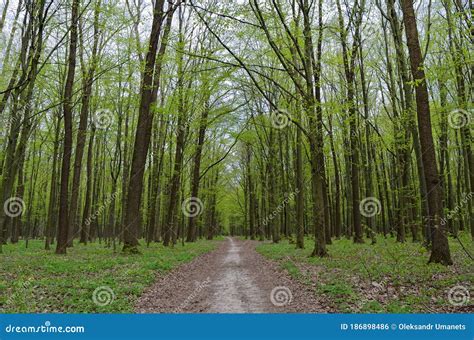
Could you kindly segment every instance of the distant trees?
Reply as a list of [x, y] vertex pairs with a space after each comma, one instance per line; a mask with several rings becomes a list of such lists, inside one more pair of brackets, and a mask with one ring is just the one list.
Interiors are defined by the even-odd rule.
[[253, 239], [288, 240], [303, 249], [307, 235], [314, 238], [312, 256], [327, 256], [332, 240], [347, 237], [358, 243], [394, 236], [399, 243], [421, 241], [432, 251], [430, 261], [451, 264], [448, 238], [474, 232], [472, 195], [474, 191], [471, 120], [471, 14], [469, 5], [460, 1], [418, 1], [416, 7], [408, 0], [295, 1], [253, 0], [246, 2], [145, 0], [119, 2], [99, 1], [6, 1], [0, 11], [0, 63], [0, 111], [3, 123], [0, 132], [0, 195], [7, 208], [0, 210], [0, 245], [30, 238], [44, 238], [46, 250], [55, 245], [57, 254], [64, 254], [77, 238], [82, 245], [98, 239], [115, 250], [118, 243], [126, 253], [139, 253], [140, 238], [170, 246], [232, 231]]
[[[6, 146], [5, 146], [2, 153], [2, 178], [0, 190], [0, 196], [5, 207], [0, 213], [0, 254], [2, 250], [2, 244], [6, 241], [13, 218], [21, 217], [24, 207], [24, 203], [22, 199], [24, 192], [24, 180], [25, 156], [28, 142], [33, 126], [33, 118], [30, 113], [33, 106], [34, 90], [39, 71], [41, 68], [41, 58], [43, 51], [45, 28], [51, 3], [44, 1], [25, 4], [26, 13], [23, 18], [23, 34], [21, 38], [20, 51], [5, 89], [1, 91], [3, 96], [0, 102], [0, 114], [9, 117], [4, 120]], [[18, 238], [20, 228], [17, 221], [10, 230], [14, 243]], [[3, 62], [9, 61], [14, 29], [12, 30]], [[18, 178], [17, 195], [13, 195], [16, 177]], [[2, 30], [5, 20], [5, 14], [2, 14], [1, 24]], [[6, 69], [5, 64], [1, 75], [6, 76]], [[12, 108], [5, 114], [8, 102]], [[17, 10], [16, 21], [21, 10]], [[5, 2], [5, 9], [10, 3]], [[22, 1], [17, 5], [22, 7]]]

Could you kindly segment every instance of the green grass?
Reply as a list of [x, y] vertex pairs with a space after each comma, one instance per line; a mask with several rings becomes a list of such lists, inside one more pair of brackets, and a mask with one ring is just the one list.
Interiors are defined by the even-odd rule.
[[[134, 303], [144, 290], [154, 282], [157, 273], [164, 273], [180, 264], [191, 260], [198, 255], [214, 249], [216, 242], [202, 240], [194, 243], [167, 248], [159, 244], [153, 244], [148, 248], [140, 247], [141, 255], [124, 255], [119, 252], [115, 253], [103, 244], [93, 243], [86, 246], [77, 244], [69, 249], [66, 256], [56, 255], [51, 251], [45, 251], [43, 241], [31, 241], [27, 250], [23, 241], [15, 245], [4, 245], [4, 254], [0, 254], [0, 312], [9, 313], [33, 313], [50, 312], [83, 313], [120, 313], [133, 312]], [[114, 298], [112, 303], [102, 306], [97, 305], [92, 299], [95, 289], [106, 286], [113, 290]]]
[[[329, 256], [325, 258], [310, 257], [314, 242], [307, 237], [305, 244], [306, 250], [297, 249], [285, 239], [279, 244], [265, 243], [258, 246], [257, 251], [269, 258], [275, 260], [293, 277], [312, 287], [335, 311], [342, 312], [376, 313], [383, 312], [398, 313], [458, 311], [448, 302], [448, 291], [454, 286], [461, 285], [472, 291], [473, 273], [473, 263], [456, 239], [450, 239], [450, 246], [454, 265], [446, 267], [438, 264], [427, 264], [429, 253], [421, 244], [409, 242], [402, 244], [398, 243], [392, 238], [379, 237], [375, 245], [370, 245], [370, 240], [366, 240], [365, 244], [357, 245], [350, 240], [344, 239], [333, 241], [333, 245], [328, 245]], [[474, 247], [469, 235], [465, 233], [459, 236], [470, 255], [474, 255]]]

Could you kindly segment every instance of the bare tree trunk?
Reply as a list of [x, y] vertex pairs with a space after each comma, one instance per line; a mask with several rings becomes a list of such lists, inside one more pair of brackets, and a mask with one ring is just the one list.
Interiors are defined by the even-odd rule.
[[[326, 211], [324, 195], [326, 195], [325, 182], [323, 144], [322, 129], [321, 103], [319, 98], [313, 95], [315, 88], [320, 88], [320, 84], [315, 84], [314, 80], [318, 81], [320, 69], [316, 66], [320, 61], [315, 61], [314, 57], [312, 35], [310, 21], [310, 5], [308, 0], [304, 0], [302, 5], [303, 21], [303, 32], [305, 44], [304, 54], [305, 76], [306, 88], [305, 109], [308, 115], [310, 126], [310, 136], [309, 141], [310, 145], [313, 203], [313, 216], [314, 222], [315, 244], [312, 255], [322, 257], [327, 255], [326, 245], [325, 224], [325, 217]], [[319, 0], [319, 20], [321, 23], [322, 17], [322, 0]]]
[[257, 230], [256, 221], [256, 209], [255, 186], [253, 178], [251, 163], [252, 157], [252, 150], [250, 144], [246, 144], [246, 169], [247, 175], [248, 197], [248, 201], [249, 229], [250, 239], [254, 240], [256, 236], [256, 228]]
[[335, 185], [334, 201], [335, 207], [334, 215], [335, 235], [338, 240], [341, 235], [341, 205], [340, 200], [341, 202], [341, 197], [339, 166], [335, 149], [332, 122], [332, 118], [330, 115], [329, 120], [329, 124], [330, 134], [329, 134], [331, 150], [333, 162], [335, 177], [334, 183]]
[[[159, 39], [163, 21], [165, 16], [164, 7], [164, 0], [156, 0], [153, 12], [153, 21], [149, 41], [149, 45], [145, 63], [145, 67], [142, 80], [140, 106], [132, 159], [127, 194], [127, 202], [123, 230], [124, 243], [123, 252], [138, 253], [138, 244], [140, 220], [140, 210], [143, 186], [143, 178], [150, 141], [153, 122], [153, 114], [150, 109], [153, 103], [153, 89], [159, 85], [159, 80], [160, 74], [156, 74], [155, 67]], [[164, 59], [160, 58], [158, 63], [162, 63]], [[166, 15], [172, 15], [171, 12]]]
[[[297, 240], [296, 244], [297, 248], [304, 249], [305, 224], [304, 221], [304, 181], [303, 162], [303, 158], [302, 151], [303, 147], [302, 134], [301, 129], [297, 128], [296, 131], [296, 161], [295, 172], [297, 193], [296, 198], [296, 212], [297, 234]], [[301, 109], [298, 104], [298, 119], [301, 119]]]
[[69, 218], [68, 241], [68, 247], [72, 247], [74, 238], [79, 228], [77, 217], [78, 200], [82, 170], [82, 164], [87, 134], [87, 125], [89, 114], [89, 109], [90, 101], [97, 62], [97, 55], [99, 35], [99, 19], [101, 2], [100, 0], [96, 2], [94, 17], [94, 27], [93, 44], [90, 65], [87, 71], [85, 63], [83, 61], [83, 52], [81, 49], [81, 57], [83, 72], [83, 91], [81, 103], [81, 109], [76, 143], [71, 195]]
[[48, 207], [47, 228], [45, 240], [45, 249], [49, 251], [51, 242], [54, 237], [54, 233], [57, 220], [57, 188], [58, 184], [57, 175], [57, 167], [59, 152], [59, 146], [60, 142], [59, 140], [61, 129], [61, 119], [58, 113], [57, 118], [55, 122], [55, 136], [53, 150], [52, 171], [51, 175], [50, 188], [50, 193]]
[[[176, 147], [173, 168], [169, 185], [169, 191], [167, 215], [166, 221], [164, 225], [165, 229], [163, 241], [163, 246], [168, 246], [172, 241], [173, 245], [176, 239], [177, 225], [177, 210], [181, 180], [184, 152], [185, 135], [187, 127], [185, 125], [185, 114], [184, 71], [184, 65], [183, 54], [181, 50], [178, 57], [177, 75], [178, 77], [177, 83], [178, 101], [178, 116], [176, 130], [177, 128]], [[179, 19], [179, 48], [184, 49], [183, 24], [183, 19], [181, 10], [180, 8]]]
[[[201, 114], [196, 149], [194, 159], [191, 187], [191, 198], [198, 198], [200, 178], [200, 170], [202, 154], [203, 145], [205, 140], [205, 136], [207, 127], [207, 121], [209, 110], [208, 100], [207, 98], [205, 106]], [[195, 225], [197, 216], [191, 214], [189, 218], [189, 223], [187, 237], [187, 242], [194, 242], [196, 239]], [[254, 226], [251, 224], [251, 229]]]
[[58, 225], [58, 230], [56, 254], [66, 254], [66, 249], [68, 241], [69, 215], [69, 194], [70, 160], [72, 151], [73, 135], [72, 126], [73, 94], [73, 88], [75, 75], [76, 61], [76, 52], [77, 48], [79, 8], [80, 0], [73, 0], [71, 15], [70, 38], [68, 61], [68, 71], [64, 90], [63, 99], [64, 131], [64, 140], [61, 172], [60, 195]]
[[86, 244], [89, 239], [90, 231], [90, 220], [91, 202], [92, 180], [93, 173], [92, 170], [92, 162], [94, 147], [95, 130], [95, 126], [93, 124], [89, 138], [88, 149], [86, 167], [86, 185], [85, 200], [82, 219], [81, 225], [80, 236], [80, 243]]
[[446, 265], [452, 264], [448, 241], [445, 227], [441, 220], [443, 216], [443, 211], [441, 193], [441, 184], [436, 162], [436, 158], [433, 140], [430, 114], [429, 99], [426, 80], [423, 64], [423, 59], [420, 47], [416, 19], [413, 4], [410, 0], [401, 0], [405, 27], [405, 31], [409, 52], [411, 68], [413, 79], [416, 84], [416, 98], [419, 134], [423, 160], [425, 177], [428, 194], [429, 213], [432, 224], [433, 243], [430, 262], [440, 263]]
[[353, 10], [355, 15], [355, 28], [356, 32], [353, 38], [353, 42], [350, 56], [347, 44], [347, 32], [342, 15], [342, 12], [339, 0], [336, 3], [339, 15], [339, 23], [341, 34], [341, 42], [343, 53], [344, 68], [347, 85], [347, 100], [349, 119], [350, 141], [351, 184], [352, 221], [354, 228], [354, 243], [364, 243], [363, 234], [363, 227], [361, 223], [361, 214], [359, 206], [360, 201], [359, 154], [359, 150], [357, 128], [357, 117], [356, 113], [354, 84], [355, 80], [355, 60], [357, 56], [358, 48], [360, 42], [358, 38], [361, 23], [366, 0], [359, 4], [357, 0]]
[[2, 13], [0, 19], [0, 33], [2, 33], [5, 21], [6, 15], [9, 5], [9, 0], [6, 0], [4, 4], [4, 9], [3, 7]]

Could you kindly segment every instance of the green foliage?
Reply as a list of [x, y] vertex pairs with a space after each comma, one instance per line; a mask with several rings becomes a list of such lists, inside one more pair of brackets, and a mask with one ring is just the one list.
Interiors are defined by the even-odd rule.
[[[341, 312], [384, 313], [400, 313], [438, 311], [451, 311], [452, 306], [448, 302], [448, 290], [457, 285], [469, 287], [472, 280], [472, 261], [456, 239], [450, 239], [450, 247], [455, 264], [451, 266], [444, 266], [437, 264], [427, 264], [429, 253], [420, 243], [397, 243], [395, 239], [379, 236], [375, 245], [371, 245], [368, 239], [365, 244], [355, 244], [349, 239], [334, 240], [332, 245], [328, 245], [329, 257], [324, 258], [310, 257], [313, 240], [306, 238], [306, 250], [297, 249], [286, 240], [276, 244], [265, 243], [258, 246], [257, 250], [266, 257], [278, 261], [291, 276], [313, 288], [316, 294], [323, 295], [331, 306]], [[474, 248], [468, 233], [460, 233], [460, 240], [470, 253], [474, 253]]]
[[[133, 312], [134, 303], [144, 290], [154, 282], [156, 273], [165, 273], [182, 263], [190, 261], [198, 255], [212, 250], [215, 244], [209, 241], [202, 241], [172, 248], [164, 247], [160, 244], [153, 244], [148, 248], [142, 247], [140, 256], [129, 256], [118, 253], [114, 254], [111, 250], [98, 243], [91, 243], [86, 246], [76, 245], [68, 251], [67, 257], [59, 256], [43, 250], [44, 243], [40, 241], [31, 241], [27, 250], [23, 241], [16, 245], [5, 245], [0, 272], [0, 312], [12, 313], [57, 312], [82, 313], [122, 313]], [[94, 292], [99, 286], [111, 288], [115, 297], [111, 304], [103, 306], [96, 305], [92, 298]]]
[[285, 261], [284, 263], [283, 261], [282, 268], [283, 268], [294, 278], [299, 278], [301, 277], [301, 273], [298, 267], [291, 261]]

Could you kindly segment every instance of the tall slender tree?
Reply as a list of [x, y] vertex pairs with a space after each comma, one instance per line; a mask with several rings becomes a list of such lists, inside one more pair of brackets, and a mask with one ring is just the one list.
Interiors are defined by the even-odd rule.
[[439, 263], [450, 265], [452, 261], [447, 237], [446, 226], [440, 221], [443, 217], [443, 212], [441, 190], [441, 184], [436, 161], [436, 157], [433, 139], [427, 82], [424, 70], [423, 59], [420, 46], [415, 13], [412, 0], [401, 0], [406, 36], [410, 59], [411, 71], [415, 84], [416, 100], [418, 123], [419, 134], [422, 153], [426, 185], [428, 193], [429, 217], [432, 222], [431, 230], [432, 234], [432, 250], [429, 262]]

